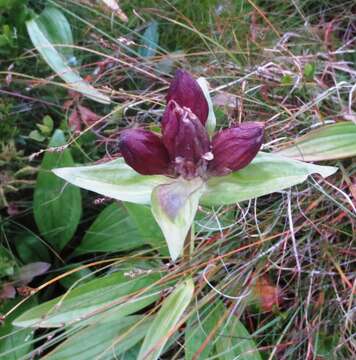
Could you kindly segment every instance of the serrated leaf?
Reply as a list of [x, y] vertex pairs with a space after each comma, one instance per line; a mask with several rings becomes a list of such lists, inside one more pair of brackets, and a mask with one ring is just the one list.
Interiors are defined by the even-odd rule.
[[85, 234], [79, 246], [75, 250], [74, 255], [93, 252], [114, 252], [131, 250], [146, 244], [138, 230], [136, 224], [123, 206], [117, 203], [114, 203], [107, 206], [97, 217]]
[[153, 190], [151, 200], [152, 212], [165, 237], [172, 260], [175, 261], [182, 253], [184, 245], [184, 241], [190, 229], [196, 213], [199, 204], [199, 200], [204, 190], [204, 183], [200, 178], [196, 178], [190, 181], [179, 179], [171, 182], [171, 183], [158, 186]]
[[155, 317], [148, 330], [138, 356], [138, 360], [153, 360], [158, 359], [167, 341], [172, 334], [181, 317], [191, 301], [194, 291], [194, 285], [192, 280], [188, 279], [181, 283], [164, 301], [161, 308]]
[[42, 359], [47, 360], [59, 360], [68, 359], [83, 360], [99, 358], [103, 360], [110, 360], [122, 354], [137, 344], [145, 335], [150, 324], [149, 319], [142, 321], [143, 316], [137, 316], [123, 317], [112, 310], [108, 315], [104, 316], [94, 323], [70, 337], [49, 354]]
[[147, 306], [159, 298], [158, 294], [152, 290], [147, 291], [140, 296], [134, 296], [136, 292], [152, 284], [160, 278], [155, 274], [146, 275], [129, 280], [121, 271], [101, 278], [90, 281], [75, 289], [71, 289], [69, 293], [64, 296], [60, 296], [31, 309], [23, 314], [14, 321], [14, 325], [20, 327], [28, 327], [41, 328], [58, 327], [76, 322], [99, 313], [101, 308], [104, 310], [109, 308], [110, 304], [115, 304], [116, 311], [123, 317], [131, 314]]
[[214, 205], [231, 204], [265, 195], [285, 189], [305, 181], [309, 175], [316, 173], [324, 177], [328, 177], [337, 171], [337, 167], [315, 165], [291, 159], [274, 154], [269, 154], [260, 152], [256, 158], [248, 166], [241, 170], [226, 176], [210, 178], [207, 183], [206, 191], [201, 198], [201, 202], [206, 205]]
[[232, 318], [232, 320], [225, 325], [220, 331], [220, 335], [217, 339], [216, 344], [216, 351], [219, 356], [219, 360], [233, 360], [237, 359], [246, 360], [262, 360], [262, 358], [253, 339], [245, 327], [238, 318]]
[[[66, 183], [51, 172], [53, 168], [61, 166], [69, 166], [74, 164], [69, 148], [61, 152], [46, 152], [42, 161], [41, 168], [38, 174], [37, 179], [33, 202], [35, 221], [41, 233], [48, 242], [58, 250], [61, 250], [73, 236], [79, 223], [81, 215], [81, 195], [79, 189]], [[49, 144], [50, 147], [55, 147], [65, 145], [66, 141], [62, 130], [56, 130]]]
[[293, 145], [282, 150], [276, 153], [279, 155], [298, 160], [309, 161], [317, 161], [339, 159], [356, 156], [356, 124], [349, 122], [342, 122], [336, 124], [325, 126], [312, 131], [305, 135], [295, 140]]
[[[101, 93], [80, 77], [80, 76], [74, 69], [69, 66], [65, 55], [56, 49], [51, 39], [51, 34], [55, 33], [56, 37], [53, 41], [58, 41], [58, 37], [61, 37], [60, 41], [65, 43], [68, 39], [68, 26], [70, 29], [70, 26], [63, 14], [60, 17], [60, 21], [58, 21], [58, 14], [59, 10], [55, 9], [48, 9], [44, 11], [44, 15], [42, 18], [42, 14], [31, 20], [26, 22], [27, 30], [33, 44], [46, 62], [68, 85], [71, 89], [81, 93], [91, 99], [104, 104], [109, 104], [111, 99], [107, 96]], [[54, 31], [53, 28], [52, 24], [56, 25]], [[61, 27], [58, 30], [56, 27]]]
[[123, 158], [120, 158], [103, 164], [88, 166], [63, 168], [59, 168], [52, 170], [56, 175], [69, 182], [84, 189], [90, 190], [102, 195], [119, 200], [142, 204], [149, 204], [153, 188], [161, 184], [171, 181], [172, 180], [162, 175], [148, 176], [142, 176], [136, 172], [124, 162]]

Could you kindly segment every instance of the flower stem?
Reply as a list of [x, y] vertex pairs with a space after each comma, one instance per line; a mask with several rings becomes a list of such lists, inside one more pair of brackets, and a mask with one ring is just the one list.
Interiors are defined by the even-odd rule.
[[184, 250], [183, 257], [185, 262], [189, 262], [189, 260], [193, 257], [194, 249], [194, 226], [193, 223], [187, 234], [185, 239], [184, 246]]

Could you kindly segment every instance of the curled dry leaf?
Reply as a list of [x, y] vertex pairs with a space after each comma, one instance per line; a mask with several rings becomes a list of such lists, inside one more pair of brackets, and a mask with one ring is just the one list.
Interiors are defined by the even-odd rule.
[[100, 120], [100, 116], [93, 112], [89, 109], [83, 106], [79, 105], [71, 114], [68, 121], [69, 123], [70, 128], [76, 132], [80, 132], [82, 128], [82, 125], [89, 126], [93, 125], [94, 124]]
[[253, 295], [256, 299], [262, 310], [266, 312], [270, 312], [279, 307], [281, 303], [282, 297], [282, 292], [280, 288], [271, 284], [270, 280], [267, 276], [257, 277], [252, 287], [252, 291]]
[[21, 267], [17, 275], [16, 282], [15, 280], [16, 285], [26, 285], [32, 281], [34, 277], [44, 274], [49, 269], [51, 265], [49, 263], [43, 262], [34, 262]]

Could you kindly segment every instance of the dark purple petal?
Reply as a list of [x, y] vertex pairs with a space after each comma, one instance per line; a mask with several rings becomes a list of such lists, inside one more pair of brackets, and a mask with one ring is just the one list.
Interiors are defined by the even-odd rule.
[[203, 125], [205, 125], [208, 115], [209, 109], [207, 101], [201, 88], [196, 80], [187, 72], [183, 70], [177, 70], [175, 76], [170, 85], [166, 99], [167, 99], [168, 104], [170, 100], [174, 100], [181, 107], [185, 107], [190, 109], [196, 115]]
[[254, 159], [261, 147], [263, 142], [264, 128], [264, 124], [260, 122], [246, 122], [236, 127], [223, 130], [215, 135], [212, 140], [212, 150], [214, 157], [210, 163], [208, 169], [210, 174], [217, 176], [225, 175], [231, 172], [239, 170], [245, 167]]
[[185, 177], [195, 177], [197, 168], [201, 166], [204, 161], [204, 157], [210, 150], [210, 141], [206, 130], [195, 114], [192, 113], [189, 109], [180, 107], [175, 101], [169, 101], [162, 120], [163, 142], [168, 151], [171, 160], [175, 165], [176, 172]]
[[163, 144], [161, 137], [154, 133], [143, 129], [130, 129], [122, 132], [120, 138], [119, 147], [120, 145], [120, 150], [127, 164], [133, 168], [134, 170], [143, 175], [149, 175], [168, 174], [169, 170], [169, 156], [167, 151]]

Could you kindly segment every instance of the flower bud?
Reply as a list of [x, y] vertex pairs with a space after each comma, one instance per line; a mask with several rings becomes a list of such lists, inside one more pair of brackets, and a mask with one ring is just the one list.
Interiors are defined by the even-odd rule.
[[121, 152], [127, 164], [133, 168], [134, 170], [143, 175], [148, 175], [169, 174], [169, 156], [167, 151], [163, 144], [161, 137], [152, 132], [141, 129], [128, 129], [121, 133], [119, 144]]
[[210, 150], [210, 141], [206, 130], [195, 114], [194, 114], [187, 108], [182, 108], [174, 101], [169, 101], [162, 120], [163, 142], [169, 154], [171, 160], [176, 166], [176, 172], [186, 178], [197, 176], [197, 170], [205, 162], [206, 155]]
[[183, 70], [177, 70], [175, 77], [172, 81], [170, 85], [166, 99], [168, 101], [173, 100], [181, 107], [185, 107], [190, 109], [198, 118], [203, 125], [205, 125], [208, 115], [209, 109], [207, 101], [201, 88], [197, 81], [187, 72]]
[[236, 127], [223, 130], [215, 135], [212, 140], [212, 150], [214, 157], [212, 161], [209, 164], [208, 170], [211, 175], [220, 176], [225, 175], [231, 172], [239, 170], [248, 165], [255, 157], [262, 146], [264, 131], [264, 124], [260, 122], [246, 122]]

